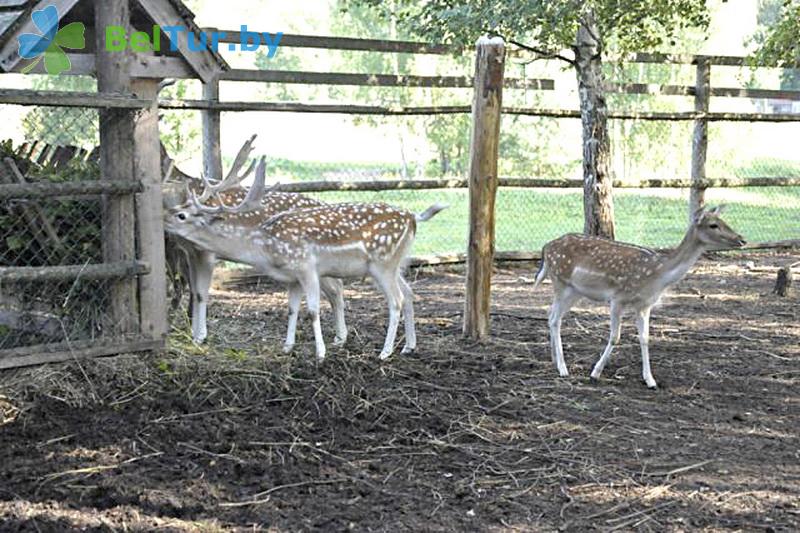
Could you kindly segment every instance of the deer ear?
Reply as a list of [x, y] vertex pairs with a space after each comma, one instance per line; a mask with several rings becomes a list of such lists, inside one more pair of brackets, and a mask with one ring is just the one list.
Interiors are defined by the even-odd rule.
[[721, 205], [715, 207], [710, 210], [709, 213], [718, 216], [725, 210], [727, 206], [725, 204], [721, 204]]
[[702, 220], [706, 213], [706, 209], [705, 207], [701, 207], [695, 211], [693, 215], [692, 219], [695, 224], [697, 224], [702, 221]]

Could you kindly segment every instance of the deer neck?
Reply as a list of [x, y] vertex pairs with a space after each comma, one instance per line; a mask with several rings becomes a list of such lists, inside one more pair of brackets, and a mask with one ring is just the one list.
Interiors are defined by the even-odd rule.
[[263, 245], [259, 245], [256, 234], [249, 228], [242, 228], [229, 226], [223, 229], [217, 228], [204, 228], [193, 231], [187, 238], [201, 247], [212, 251], [221, 258], [246, 264], [256, 267], [262, 267], [264, 262], [268, 260]]
[[707, 248], [697, 236], [694, 228], [690, 228], [679, 245], [667, 254], [665, 259], [658, 270], [659, 283], [663, 289], [681, 280], [695, 264], [706, 250]]

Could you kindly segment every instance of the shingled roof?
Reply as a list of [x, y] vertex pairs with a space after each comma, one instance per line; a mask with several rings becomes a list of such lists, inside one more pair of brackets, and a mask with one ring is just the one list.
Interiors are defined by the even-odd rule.
[[[94, 0], [0, 0], [0, 71], [13, 71], [19, 62], [18, 47], [15, 39], [25, 25], [31, 21], [31, 13], [51, 5], [56, 5], [62, 25], [77, 21], [84, 23], [87, 29], [94, 27]], [[197, 35], [202, 31], [195, 21], [195, 14], [180, 0], [131, 0], [131, 20], [134, 27], [141, 30], [149, 30], [152, 25], [181, 25]], [[209, 81], [212, 76], [229, 68], [227, 63], [218, 52], [210, 50], [202, 52], [190, 52], [181, 44], [177, 53], [167, 51], [163, 54], [183, 57], [202, 80]]]

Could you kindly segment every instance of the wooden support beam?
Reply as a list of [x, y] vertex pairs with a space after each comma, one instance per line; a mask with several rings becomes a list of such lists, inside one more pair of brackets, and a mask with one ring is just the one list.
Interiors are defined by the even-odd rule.
[[[690, 224], [695, 213], [704, 205], [705, 189], [702, 184], [706, 177], [706, 163], [708, 144], [708, 121], [704, 118], [699, 118], [695, 121], [692, 142], [692, 151], [691, 172], [692, 186], [690, 190], [689, 211], [688, 215]], [[695, 106], [695, 113], [709, 113], [710, 100], [711, 64], [707, 60], [699, 60], [696, 67]]]
[[133, 139], [134, 153], [133, 163], [135, 175], [142, 184], [142, 192], [136, 196], [137, 229], [140, 259], [151, 266], [150, 273], [138, 278], [139, 300], [139, 314], [140, 331], [143, 336], [156, 341], [165, 339], [168, 331], [167, 308], [167, 284], [165, 244], [163, 222], [163, 209], [161, 163], [161, 145], [159, 133], [159, 111], [156, 99], [160, 82], [156, 79], [138, 79], [132, 81], [132, 90], [138, 97], [152, 102], [152, 106], [139, 112], [135, 118]]
[[[134, 178], [134, 154], [132, 143], [134, 136], [134, 114], [128, 110], [105, 109], [100, 111], [100, 154], [101, 174], [105, 180], [130, 182]], [[133, 196], [103, 197], [102, 226], [103, 259], [105, 263], [133, 262], [136, 258], [135, 233], [135, 205]], [[102, 94], [118, 94], [127, 95], [131, 94], [130, 57], [128, 52], [110, 52], [105, 49], [103, 32], [97, 32], [96, 59], [98, 92]], [[137, 284], [135, 279], [127, 278], [118, 281], [110, 287], [111, 299], [108, 330], [119, 336], [138, 332]], [[130, 32], [129, 0], [105, 0], [95, 3], [95, 27], [121, 26]]]
[[[221, 111], [213, 109], [207, 109], [202, 112], [203, 134], [203, 151], [204, 173], [207, 178], [217, 180], [222, 180], [223, 176], [221, 146]], [[213, 81], [203, 84], [203, 98], [210, 103], [219, 102], [220, 90], [219, 79], [214, 79]]]
[[498, 166], [500, 127], [502, 108], [502, 97], [505, 57], [505, 45], [502, 39], [481, 37], [477, 44], [470, 158], [470, 208], [467, 271], [466, 276], [466, 295], [463, 330], [465, 336], [477, 340], [489, 337], [490, 331], [491, 282], [495, 248], [495, 202], [498, 183]]

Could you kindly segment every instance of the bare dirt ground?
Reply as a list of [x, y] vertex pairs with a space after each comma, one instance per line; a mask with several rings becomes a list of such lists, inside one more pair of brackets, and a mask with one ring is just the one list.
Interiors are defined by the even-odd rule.
[[431, 531], [648, 530], [800, 531], [800, 287], [783, 300], [770, 295], [777, 267], [793, 258], [787, 254], [716, 257], [702, 262], [653, 312], [651, 348], [654, 374], [662, 388], [653, 393], [641, 381], [638, 345], [630, 319], [625, 324], [622, 343], [598, 384], [588, 382], [590, 368], [606, 341], [608, 322], [606, 309], [583, 301], [565, 320], [563, 331], [571, 378], [559, 379], [548, 354], [546, 319], [550, 287], [531, 291], [532, 264], [498, 267], [495, 285], [494, 339], [483, 344], [460, 338], [463, 274], [457, 269], [418, 270], [409, 274], [416, 292], [420, 349], [414, 356], [377, 360], [386, 321], [382, 299], [366, 284], [353, 284], [348, 291], [348, 317], [352, 333], [346, 349], [332, 349], [323, 366], [315, 366], [309, 325], [303, 321], [297, 353], [288, 357], [278, 353], [285, 322], [285, 294], [270, 287], [220, 290], [213, 295], [210, 346], [193, 349], [182, 330], [174, 335], [171, 352], [161, 357], [128, 356], [0, 373], [0, 518], [2, 531], [109, 530]]

